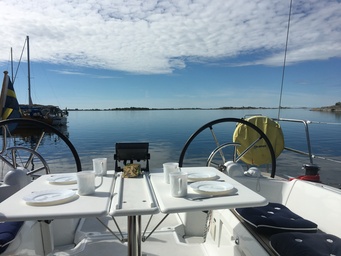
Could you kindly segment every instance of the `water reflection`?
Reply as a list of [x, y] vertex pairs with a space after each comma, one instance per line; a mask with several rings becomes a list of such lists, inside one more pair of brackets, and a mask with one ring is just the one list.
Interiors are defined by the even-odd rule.
[[[231, 117], [241, 118], [248, 114], [260, 113], [272, 117], [276, 117], [276, 110], [205, 110], [186, 110], [182, 111], [110, 111], [88, 112], [70, 112], [69, 119], [69, 125], [70, 139], [80, 154], [84, 169], [92, 169], [91, 159], [97, 157], [107, 157], [109, 161], [109, 168], [114, 168], [113, 156], [116, 142], [142, 142], [146, 141], [150, 143], [149, 150], [151, 155], [150, 164], [151, 168], [161, 168], [163, 162], [178, 161], [183, 146], [192, 133], [207, 122], [220, 118]], [[323, 154], [328, 153], [341, 160], [341, 149], [338, 145], [341, 141], [340, 126], [333, 126], [323, 127], [312, 125], [311, 132], [312, 146], [314, 154]], [[211, 134], [206, 134], [196, 142], [188, 153], [188, 165], [206, 164], [208, 155], [216, 146], [212, 141]], [[287, 146], [296, 147], [301, 150], [307, 151], [304, 130], [301, 124], [282, 124]], [[306, 110], [297, 110], [290, 109], [281, 111], [284, 117], [326, 122], [337, 122], [337, 117], [328, 114]], [[285, 162], [284, 155], [279, 160], [279, 168], [280, 172], [293, 174], [288, 167], [292, 168], [296, 173], [302, 174], [301, 165], [310, 162], [306, 156], [300, 159], [292, 158]], [[233, 126], [220, 132], [219, 140], [226, 142], [232, 140]], [[341, 174], [333, 180], [337, 183], [341, 183]], [[321, 169], [325, 174], [331, 172], [329, 167]], [[331, 144], [330, 134], [335, 134], [331, 137], [334, 141]], [[297, 166], [292, 167], [293, 163]]]
[[42, 167], [47, 165], [45, 165], [41, 158], [45, 159], [52, 172], [60, 172], [71, 166], [70, 170], [77, 170], [74, 158], [72, 158], [73, 152], [67, 144], [67, 138], [68, 134], [67, 127], [50, 128], [45, 125], [41, 127], [40, 125], [33, 121], [27, 120], [9, 120], [2, 122], [0, 140], [2, 146], [1, 155], [1, 178], [8, 171], [17, 166], [23, 167], [30, 171], [36, 170], [42, 168], [39, 174], [43, 174], [47, 169]]
[[[178, 161], [182, 149], [190, 135], [206, 123], [216, 119], [230, 117], [241, 118], [248, 114], [260, 114], [272, 117], [277, 117], [277, 110], [179, 110], [175, 111], [157, 110], [153, 111], [69, 111], [68, 125], [64, 131], [77, 150], [81, 160], [83, 170], [92, 170], [92, 159], [99, 157], [108, 157], [108, 169], [114, 169], [115, 142], [149, 142], [149, 151], [151, 155], [150, 168], [161, 168], [163, 162]], [[341, 125], [321, 125], [311, 124], [310, 128], [313, 153], [319, 155], [330, 155], [341, 161]], [[43, 141], [42, 153], [47, 154], [55, 171], [69, 172], [75, 169], [71, 163], [72, 156], [55, 136], [47, 137]], [[216, 147], [212, 139], [212, 135], [208, 133], [200, 137], [197, 142], [193, 144], [188, 152], [187, 165], [205, 165], [208, 156]], [[305, 119], [324, 122], [340, 122], [340, 115], [304, 110], [287, 109], [282, 111], [282, 117], [289, 118]], [[307, 152], [305, 140], [304, 128], [300, 125], [282, 123], [286, 146], [294, 147]], [[300, 159], [283, 154], [278, 159], [278, 171], [295, 177], [302, 174], [301, 165], [310, 161], [307, 157]], [[335, 171], [335, 166], [321, 167], [321, 175], [325, 181], [341, 184], [341, 178], [340, 171]], [[231, 141], [234, 127], [232, 126], [219, 129], [219, 139], [220, 143]], [[24, 143], [31, 144], [32, 137], [28, 137]], [[61, 167], [57, 167], [60, 162], [66, 163]]]

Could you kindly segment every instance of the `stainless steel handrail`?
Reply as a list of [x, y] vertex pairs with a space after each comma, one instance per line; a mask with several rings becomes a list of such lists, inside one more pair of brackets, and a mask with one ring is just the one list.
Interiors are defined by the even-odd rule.
[[310, 138], [309, 129], [308, 125], [314, 123], [313, 121], [298, 119], [292, 119], [282, 118], [276, 119], [278, 118], [273, 118], [273, 120], [280, 122], [290, 122], [301, 123], [304, 125], [305, 133], [306, 133], [307, 147], [308, 152], [306, 152], [295, 149], [288, 147], [285, 146], [284, 149], [292, 152], [308, 156], [309, 158], [310, 164], [314, 164], [313, 161], [314, 158], [331, 161], [341, 164], [341, 161], [330, 158], [318, 156], [312, 153]]

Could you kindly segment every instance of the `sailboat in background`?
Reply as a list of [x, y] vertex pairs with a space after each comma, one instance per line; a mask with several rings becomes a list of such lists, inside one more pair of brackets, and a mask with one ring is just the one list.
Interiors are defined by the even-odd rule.
[[67, 123], [67, 117], [68, 113], [67, 110], [63, 110], [58, 107], [59, 106], [49, 105], [42, 105], [36, 104], [30, 105], [20, 104], [20, 108], [22, 112], [23, 116], [22, 115], [23, 118], [34, 119], [49, 124], [53, 126], [65, 126]]
[[28, 104], [19, 104], [21, 112], [23, 118], [38, 120], [53, 126], [66, 126], [67, 122], [68, 111], [60, 109], [58, 106], [52, 105], [47, 105], [33, 104], [31, 96], [30, 67], [30, 57], [29, 40], [29, 36], [26, 37], [27, 54], [28, 76]]

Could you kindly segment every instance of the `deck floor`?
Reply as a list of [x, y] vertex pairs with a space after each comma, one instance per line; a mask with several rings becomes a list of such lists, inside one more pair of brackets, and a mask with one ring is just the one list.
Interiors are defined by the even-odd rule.
[[[127, 217], [118, 217], [115, 218], [126, 241], [122, 242], [113, 235], [95, 218], [90, 218], [85, 220], [79, 233], [78, 243], [76, 247], [72, 248], [56, 248], [55, 252], [52, 255], [58, 256], [73, 255], [91, 256], [96, 255], [106, 256], [107, 255], [128, 255], [128, 249], [126, 240], [127, 236]], [[207, 255], [203, 246], [202, 247], [203, 237], [184, 237], [183, 228], [176, 214], [170, 214], [158, 228], [146, 241], [141, 243], [142, 255], [150, 256], [187, 255], [189, 254], [199, 256], [203, 256]], [[119, 237], [121, 237], [113, 220], [109, 217], [104, 217], [100, 219]], [[149, 225], [145, 237], [154, 228], [165, 215], [161, 214], [158, 214], [153, 216], [152, 220]], [[150, 216], [142, 216], [141, 226], [143, 233], [148, 222]]]

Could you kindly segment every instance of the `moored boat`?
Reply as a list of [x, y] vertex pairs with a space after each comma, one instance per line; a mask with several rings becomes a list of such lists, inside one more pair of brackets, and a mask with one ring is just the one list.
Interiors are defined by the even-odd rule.
[[[28, 104], [20, 104], [19, 102], [20, 116], [23, 118], [37, 120], [53, 126], [67, 126], [67, 119], [68, 113], [67, 109], [63, 110], [58, 107], [59, 106], [51, 105], [34, 104], [32, 100], [31, 93], [31, 89], [30, 66], [30, 55], [29, 42], [29, 38], [27, 35], [25, 43], [27, 47], [27, 51], [28, 85]], [[8, 83], [10, 83], [13, 91], [11, 96], [15, 95], [14, 96], [17, 105], [18, 103], [15, 94], [13, 86], [9, 78], [10, 77], [6, 78], [8, 72], [6, 70], [4, 80], [2, 87], [2, 94], [5, 93], [1, 98], [2, 100], [1, 104], [5, 107], [6, 93], [7, 89], [6, 87]], [[6, 80], [10, 81], [5, 83], [5, 79]]]
[[48, 105], [38, 105], [40, 104], [27, 105], [19, 104], [23, 119], [24, 118], [33, 119], [44, 122], [50, 125], [55, 126], [63, 126], [67, 125], [67, 120], [68, 112], [69, 111], [60, 109], [58, 106]]

